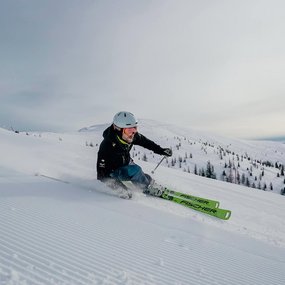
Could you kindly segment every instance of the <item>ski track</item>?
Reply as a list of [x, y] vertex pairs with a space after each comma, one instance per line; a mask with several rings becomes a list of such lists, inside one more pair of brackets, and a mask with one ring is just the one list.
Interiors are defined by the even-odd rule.
[[[195, 228], [186, 218], [178, 217], [140, 205], [134, 201], [123, 200], [100, 193], [81, 191], [79, 196], [73, 194], [81, 190], [68, 184], [58, 186], [59, 182], [51, 182], [40, 188], [50, 187], [48, 197], [36, 191], [31, 191], [23, 186], [23, 196], [16, 197], [8, 192], [0, 200], [0, 285], [37, 284], [143, 284], [210, 284], [229, 285], [246, 284], [250, 285], [261, 284], [281, 285], [285, 283], [284, 269], [285, 257], [275, 258], [266, 257], [222, 243], [216, 236], [207, 235], [207, 226], [204, 237], [196, 233]], [[159, 221], [166, 217], [170, 219], [167, 226]], [[122, 212], [122, 203], [132, 208]], [[53, 187], [62, 193], [52, 191]], [[128, 214], [131, 210], [135, 211], [133, 215]], [[240, 275], [239, 271], [248, 273]], [[154, 217], [150, 222], [149, 215]], [[9, 184], [5, 184], [5, 188], [9, 188]], [[181, 230], [187, 226], [187, 231]], [[65, 201], [60, 198], [68, 197]]]

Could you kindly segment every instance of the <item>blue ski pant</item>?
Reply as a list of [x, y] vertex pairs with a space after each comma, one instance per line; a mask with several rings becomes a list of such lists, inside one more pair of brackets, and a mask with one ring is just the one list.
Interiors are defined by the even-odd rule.
[[152, 178], [147, 174], [145, 174], [140, 166], [134, 163], [131, 163], [131, 164], [121, 167], [117, 169], [111, 173], [111, 177], [121, 180], [121, 181], [128, 180], [132, 181], [132, 183], [142, 189], [146, 189], [149, 185], [151, 182]]

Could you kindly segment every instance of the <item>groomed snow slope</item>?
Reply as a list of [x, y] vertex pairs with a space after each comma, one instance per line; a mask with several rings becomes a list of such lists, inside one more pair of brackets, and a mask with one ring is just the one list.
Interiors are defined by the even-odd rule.
[[[283, 196], [204, 178], [164, 167], [160, 167], [155, 174], [157, 181], [184, 192], [216, 199], [221, 202], [221, 207], [232, 209], [232, 217], [227, 221], [222, 221], [158, 198], [146, 197], [139, 191], [135, 191], [133, 200], [119, 199], [103, 185], [95, 179], [94, 165], [96, 160], [96, 148], [85, 147], [85, 141], [93, 137], [92, 133], [60, 134], [44, 134], [40, 137], [8, 132], [0, 129], [0, 261], [0, 284], [209, 284], [285, 284], [285, 225], [284, 200]], [[154, 168], [155, 164], [140, 161], [138, 162], [148, 173]], [[50, 176], [64, 180], [62, 182], [35, 175], [36, 173]]]

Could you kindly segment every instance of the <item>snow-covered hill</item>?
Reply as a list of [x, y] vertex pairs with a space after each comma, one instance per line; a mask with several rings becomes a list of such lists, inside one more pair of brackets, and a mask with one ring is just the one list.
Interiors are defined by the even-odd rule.
[[[252, 142], [229, 139], [150, 121], [142, 120], [140, 129], [142, 133], [164, 146], [172, 146], [176, 159], [187, 153], [186, 161], [172, 165], [170, 160], [156, 170], [154, 177], [157, 181], [182, 192], [219, 200], [222, 207], [233, 210], [229, 221], [222, 221], [158, 198], [147, 197], [135, 189], [133, 200], [124, 200], [117, 197], [96, 179], [95, 163], [102, 132], [107, 125], [95, 126], [80, 132], [62, 134], [48, 133], [18, 134], [0, 129], [0, 284], [280, 284], [284, 284], [285, 246], [285, 196], [272, 194], [282, 185], [282, 177], [276, 177], [280, 169], [267, 166], [253, 166], [254, 160], [284, 164], [284, 144], [275, 142]], [[265, 191], [194, 175], [194, 167], [201, 168], [210, 160], [217, 174], [224, 169], [224, 163], [231, 159], [237, 166], [237, 153], [240, 160], [239, 172], [246, 172], [252, 165], [253, 178], [264, 167], [263, 181], [273, 180], [273, 191]], [[134, 158], [149, 174], [161, 157], [136, 147], [133, 153]], [[221, 147], [226, 153], [220, 158]], [[42, 174], [56, 179], [52, 179], [34, 174]]]

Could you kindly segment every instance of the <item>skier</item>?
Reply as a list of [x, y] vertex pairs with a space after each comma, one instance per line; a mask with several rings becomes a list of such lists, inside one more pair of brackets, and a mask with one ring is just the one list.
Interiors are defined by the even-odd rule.
[[151, 189], [158, 186], [154, 186], [154, 181], [150, 175], [144, 173], [139, 165], [135, 164], [130, 155], [130, 151], [133, 145], [139, 145], [152, 151], [157, 154], [168, 156], [172, 156], [172, 150], [169, 148], [163, 148], [158, 145], [141, 134], [137, 130], [138, 123], [135, 117], [131, 112], [121, 111], [114, 116], [112, 125], [107, 128], [103, 133], [103, 140], [100, 145], [98, 153], [97, 164], [97, 179], [105, 183], [110, 187], [114, 189], [120, 188], [125, 188], [121, 181], [128, 180], [132, 181], [132, 183], [142, 189], [144, 193], [151, 194]]

